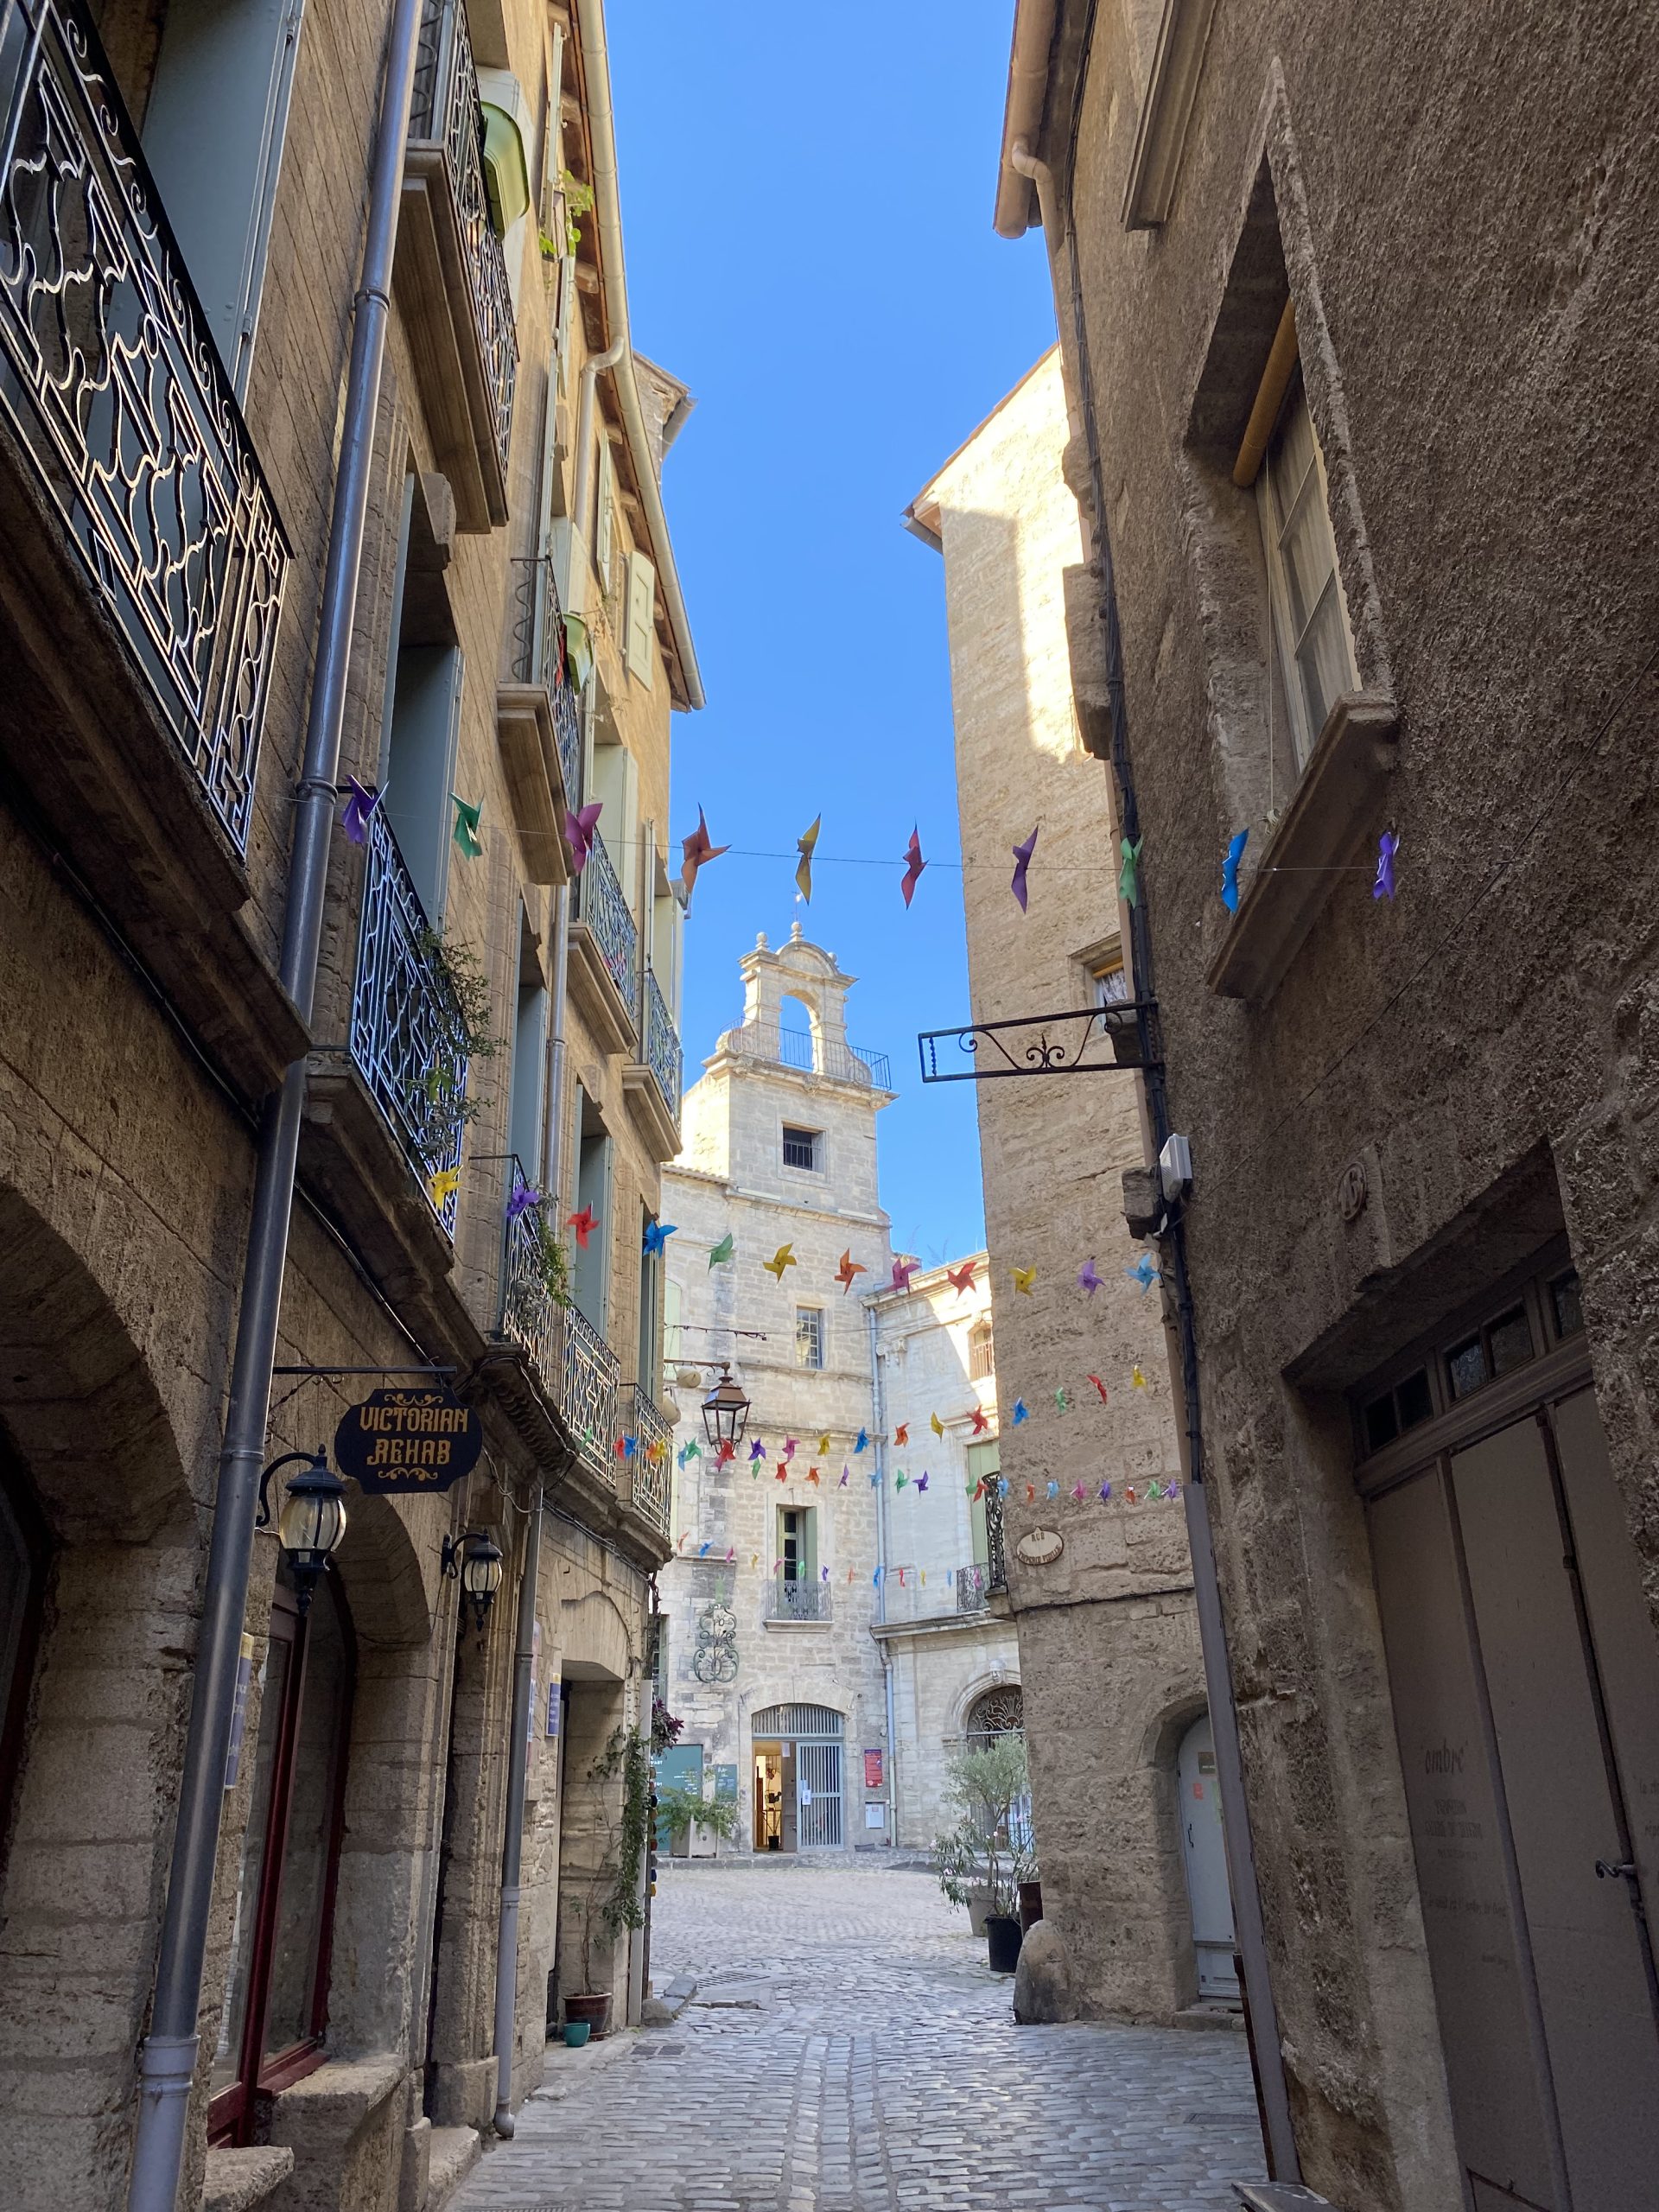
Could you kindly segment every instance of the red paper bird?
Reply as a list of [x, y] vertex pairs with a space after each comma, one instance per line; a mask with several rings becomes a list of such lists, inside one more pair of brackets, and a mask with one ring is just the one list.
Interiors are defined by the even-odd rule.
[[970, 1260], [956, 1269], [947, 1269], [947, 1279], [956, 1289], [959, 1295], [967, 1294], [972, 1287], [976, 1274], [976, 1262]]
[[893, 1440], [896, 1447], [903, 1447], [908, 1445], [909, 1438], [908, 1423], [899, 1425], [895, 1429]]
[[1087, 1378], [1097, 1390], [1103, 1405], [1110, 1403], [1107, 1387], [1097, 1375], [1090, 1373]]
[[972, 1433], [976, 1436], [985, 1433], [988, 1428], [988, 1421], [982, 1408], [976, 1407], [972, 1413]]
[[902, 895], [907, 910], [911, 904], [916, 885], [927, 863], [923, 858], [919, 842], [918, 829], [914, 827], [905, 854], [906, 873], [901, 883]]
[[683, 866], [681, 880], [685, 899], [689, 902], [699, 869], [704, 865], [728, 851], [729, 847], [714, 845], [708, 833], [703, 809], [700, 805], [698, 825], [696, 831], [683, 840]]
[[590, 1206], [584, 1206], [581, 1211], [568, 1217], [566, 1225], [575, 1232], [576, 1242], [580, 1249], [588, 1249], [592, 1230], [597, 1226], [598, 1218]]
[[866, 1266], [851, 1262], [849, 1248], [841, 1256], [840, 1265], [834, 1278], [842, 1285], [844, 1296], [849, 1292], [856, 1275], [869, 1271]]

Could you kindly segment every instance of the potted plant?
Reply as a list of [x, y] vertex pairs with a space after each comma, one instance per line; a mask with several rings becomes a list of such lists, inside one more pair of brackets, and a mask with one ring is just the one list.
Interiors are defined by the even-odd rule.
[[982, 1920], [991, 1970], [1013, 1974], [1017, 1965], [1022, 1938], [1020, 1909], [1020, 1885], [1033, 1880], [1037, 1870], [1030, 1846], [1028, 1770], [1024, 1737], [1009, 1733], [957, 1756], [948, 1765], [947, 1796], [958, 1816], [954, 1826], [936, 1840], [935, 1869], [943, 1893], [953, 1903], [974, 1908], [976, 1891], [984, 1892], [986, 1909]]
[[[642, 1878], [652, 1816], [652, 1779], [648, 1746], [639, 1728], [617, 1727], [589, 1772], [596, 1815], [594, 1864], [578, 1888], [582, 1987], [563, 1997], [567, 2042], [572, 2041], [570, 2029], [585, 2027], [597, 2039], [607, 2032], [611, 1999], [610, 1988], [596, 1985], [594, 1955], [613, 1966], [615, 1943], [626, 1934], [645, 1925]], [[620, 1778], [620, 1796], [611, 1787]]]
[[691, 1787], [671, 1785], [657, 1790], [656, 1805], [659, 1834], [665, 1833], [672, 1847], [688, 1835], [694, 1824], [710, 1830], [722, 1841], [732, 1841], [741, 1834], [741, 1825], [738, 1805], [734, 1798], [707, 1795]]

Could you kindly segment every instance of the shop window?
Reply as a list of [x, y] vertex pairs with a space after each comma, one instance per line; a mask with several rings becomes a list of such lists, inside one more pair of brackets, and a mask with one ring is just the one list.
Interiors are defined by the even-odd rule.
[[337, 1573], [320, 1582], [308, 1613], [302, 1618], [291, 1585], [280, 1578], [273, 1597], [250, 1799], [232, 1925], [232, 1953], [211, 2076], [210, 2133], [213, 2141], [242, 2145], [252, 2142], [256, 2096], [286, 2086], [322, 2063], [334, 1910], [353, 1671], [353, 1639]]

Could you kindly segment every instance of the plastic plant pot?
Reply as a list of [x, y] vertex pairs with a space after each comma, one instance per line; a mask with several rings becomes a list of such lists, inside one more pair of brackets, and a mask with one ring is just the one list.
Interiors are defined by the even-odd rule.
[[566, 2020], [563, 2028], [563, 2041], [567, 2048], [576, 2049], [583, 2048], [588, 2043], [591, 2032], [591, 2023], [585, 2020]]
[[1019, 1920], [1014, 1916], [993, 1914], [987, 1916], [985, 1923], [989, 1968], [993, 1973], [1011, 1975], [1016, 1971], [1022, 1942], [1022, 1932]]

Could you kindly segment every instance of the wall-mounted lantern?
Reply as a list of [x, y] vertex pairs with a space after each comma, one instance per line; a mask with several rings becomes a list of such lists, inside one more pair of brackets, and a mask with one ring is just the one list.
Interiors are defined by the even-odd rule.
[[282, 1456], [265, 1468], [261, 1478], [257, 1527], [272, 1525], [268, 1494], [270, 1478], [286, 1466], [300, 1464], [304, 1471], [285, 1478], [283, 1498], [276, 1520], [276, 1537], [294, 1580], [298, 1612], [303, 1617], [308, 1610], [315, 1587], [345, 1535], [346, 1522], [345, 1483], [329, 1468], [324, 1452], [311, 1454], [297, 1452]]
[[459, 1539], [445, 1537], [441, 1557], [442, 1573], [448, 1578], [460, 1580], [463, 1604], [471, 1603], [476, 1630], [482, 1636], [488, 1613], [505, 1576], [504, 1554], [486, 1531], [467, 1530]]

